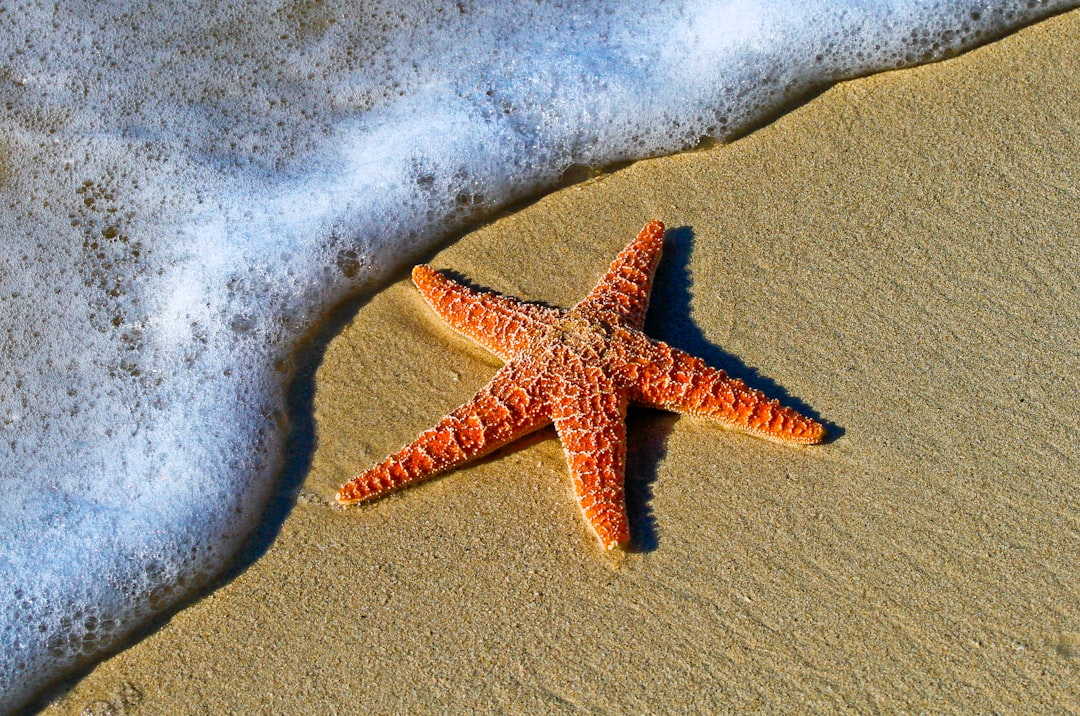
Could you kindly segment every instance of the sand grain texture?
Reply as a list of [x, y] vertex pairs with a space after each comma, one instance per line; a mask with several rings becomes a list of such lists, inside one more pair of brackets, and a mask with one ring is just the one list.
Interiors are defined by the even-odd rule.
[[549, 429], [480, 463], [360, 509], [341, 511], [327, 506], [338, 485], [428, 427], [490, 379], [499, 361], [443, 326], [404, 279], [372, 298], [329, 347], [317, 379], [318, 448], [300, 498], [266, 555], [231, 582], [182, 611], [154, 634], [96, 667], [45, 713], [79, 713], [138, 690], [130, 713], [419, 713], [465, 709], [522, 713], [1075, 711], [1080, 703], [1080, 389], [1080, 12], [1072, 12], [945, 63], [843, 83], [732, 145], [642, 163], [554, 194], [466, 236], [431, 261], [482, 286], [566, 307], [579, 300], [647, 219], [660, 218], [672, 229], [645, 330], [829, 421], [840, 436], [827, 446], [792, 449], [695, 420], [639, 410], [630, 416], [629, 486], [635, 538], [643, 550], [614, 565], [604, 559], [576, 510], [560, 445]]

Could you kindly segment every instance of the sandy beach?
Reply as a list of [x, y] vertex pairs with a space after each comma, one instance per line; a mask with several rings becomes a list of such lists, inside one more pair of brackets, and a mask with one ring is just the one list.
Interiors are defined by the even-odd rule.
[[1077, 712], [1080, 708], [1080, 346], [1080, 11], [1073, 11], [948, 61], [842, 83], [732, 144], [648, 161], [568, 187], [481, 227], [428, 259], [481, 287], [566, 307], [579, 300], [646, 221], [659, 218], [670, 228], [645, 330], [827, 423], [834, 439], [822, 446], [790, 447], [723, 430], [702, 420], [631, 409], [628, 482], [634, 549], [619, 560], [603, 555], [573, 502], [563, 451], [551, 428], [466, 468], [356, 510], [331, 506], [337, 486], [416, 436], [486, 383], [501, 362], [441, 323], [405, 277], [363, 302], [327, 347], [314, 383], [315, 450], [302, 484], [289, 487], [290, 510], [264, 554], [134, 645], [98, 665], [43, 710], [50, 714], [369, 713]]

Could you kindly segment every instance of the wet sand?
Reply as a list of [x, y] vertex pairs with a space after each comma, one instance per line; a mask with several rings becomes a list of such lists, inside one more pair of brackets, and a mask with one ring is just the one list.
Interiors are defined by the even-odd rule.
[[649, 161], [564, 189], [465, 236], [430, 261], [486, 288], [566, 307], [580, 299], [647, 219], [661, 219], [670, 229], [645, 330], [828, 422], [834, 438], [823, 446], [789, 447], [730, 432], [701, 420], [636, 409], [629, 416], [628, 485], [635, 549], [619, 561], [603, 556], [575, 507], [561, 447], [550, 428], [465, 469], [355, 510], [331, 507], [335, 489], [469, 398], [495, 371], [500, 361], [440, 323], [405, 278], [368, 300], [327, 348], [315, 385], [316, 452], [295, 504], [265, 556], [135, 645], [99, 665], [44, 711], [51, 714], [100, 713], [111, 704], [139, 714], [508, 712], [512, 713], [926, 712], [1068, 712], [1080, 703], [1080, 342], [1080, 12], [1073, 11], [947, 62], [843, 83], [731, 145]]

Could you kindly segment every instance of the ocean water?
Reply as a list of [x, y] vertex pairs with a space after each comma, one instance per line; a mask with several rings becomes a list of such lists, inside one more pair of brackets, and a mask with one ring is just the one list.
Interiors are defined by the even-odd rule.
[[736, 0], [705, 2], [338, 2], [11, 2], [0, 7], [0, 361], [0, 712], [13, 711], [52, 681], [94, 658], [218, 571], [257, 524], [280, 463], [287, 428], [283, 396], [297, 341], [333, 304], [351, 293], [374, 289], [402, 264], [509, 203], [555, 185], [568, 170], [675, 152], [738, 133], [810, 91], [840, 79], [947, 57], [1078, 2], [1059, 0], [1013, 2]]

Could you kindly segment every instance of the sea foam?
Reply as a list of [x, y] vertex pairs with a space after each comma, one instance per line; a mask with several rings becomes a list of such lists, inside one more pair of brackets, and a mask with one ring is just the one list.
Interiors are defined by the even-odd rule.
[[811, 90], [843, 78], [945, 57], [1076, 2], [753, 1], [604, 3], [464, 2], [449, 4], [316, 0], [264, 3], [16, 2], [0, 7], [0, 91], [6, 110], [0, 133], [0, 561], [0, 712], [17, 709], [50, 681], [95, 657], [219, 570], [258, 520], [280, 462], [285, 425], [283, 393], [296, 340], [333, 304], [351, 292], [373, 289], [404, 262], [508, 202], [554, 185], [571, 166], [593, 166], [679, 151], [710, 137], [732, 137]]

